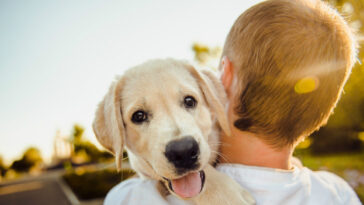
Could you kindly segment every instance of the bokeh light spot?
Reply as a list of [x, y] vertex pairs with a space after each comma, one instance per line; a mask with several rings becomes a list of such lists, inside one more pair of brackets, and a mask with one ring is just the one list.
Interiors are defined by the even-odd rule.
[[361, 141], [364, 141], [364, 132], [359, 132], [358, 137]]
[[316, 78], [312, 77], [307, 77], [300, 79], [295, 85], [294, 89], [296, 93], [301, 94], [309, 93], [315, 90], [318, 86], [318, 80]]
[[305, 149], [309, 148], [312, 143], [312, 139], [308, 137], [306, 138], [302, 141], [295, 147], [298, 149]]

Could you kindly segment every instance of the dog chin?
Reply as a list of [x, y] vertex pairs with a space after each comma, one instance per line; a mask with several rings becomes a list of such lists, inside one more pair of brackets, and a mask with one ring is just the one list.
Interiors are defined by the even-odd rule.
[[201, 171], [196, 171], [190, 172], [181, 177], [174, 179], [169, 179], [162, 177], [167, 181], [169, 189], [169, 190], [173, 192], [178, 196], [182, 198], [191, 198], [197, 196], [203, 189], [205, 182], [205, 173], [202, 169]]

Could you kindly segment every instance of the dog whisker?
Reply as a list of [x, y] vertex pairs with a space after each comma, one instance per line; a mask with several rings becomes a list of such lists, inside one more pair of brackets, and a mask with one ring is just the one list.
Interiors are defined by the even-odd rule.
[[224, 161], [229, 161], [228, 157], [224, 156], [224, 155], [217, 151], [211, 150], [212, 153], [216, 153], [218, 157], [224, 159]]
[[216, 143], [212, 142], [209, 142], [209, 145], [219, 145], [219, 146], [223, 144], [222, 142], [214, 142]]

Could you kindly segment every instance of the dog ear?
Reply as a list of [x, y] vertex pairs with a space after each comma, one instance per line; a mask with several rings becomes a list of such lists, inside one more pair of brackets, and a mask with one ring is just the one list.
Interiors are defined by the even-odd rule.
[[188, 66], [189, 70], [198, 82], [206, 101], [210, 108], [216, 113], [217, 119], [222, 129], [226, 135], [230, 136], [231, 132], [228, 121], [224, 106], [223, 106], [227, 101], [226, 94], [222, 85], [218, 78], [212, 72], [205, 70], [201, 72], [197, 70], [192, 66]]
[[121, 91], [123, 83], [123, 79], [120, 79], [112, 83], [107, 94], [99, 105], [96, 112], [95, 118], [93, 124], [93, 129], [97, 139], [103, 146], [115, 155], [117, 169], [120, 170], [121, 168], [123, 153], [123, 139], [125, 135], [124, 126], [121, 114]]

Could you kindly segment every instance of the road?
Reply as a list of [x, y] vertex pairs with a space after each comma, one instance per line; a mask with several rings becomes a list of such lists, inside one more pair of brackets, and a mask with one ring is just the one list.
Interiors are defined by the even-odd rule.
[[58, 175], [51, 175], [44, 177], [32, 177], [21, 181], [17, 181], [0, 184], [0, 205], [50, 205], [48, 204], [57, 205], [72, 205], [71, 201], [68, 195], [65, 194], [64, 186], [62, 184]]

